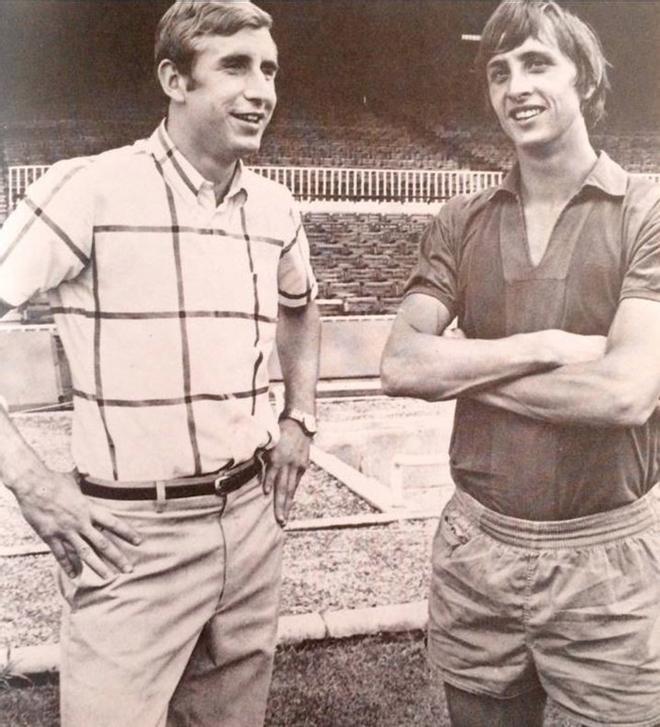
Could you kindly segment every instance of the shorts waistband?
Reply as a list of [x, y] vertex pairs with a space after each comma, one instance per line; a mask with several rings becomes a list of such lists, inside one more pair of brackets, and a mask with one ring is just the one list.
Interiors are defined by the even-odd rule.
[[456, 502], [477, 524], [482, 531], [496, 540], [506, 544], [522, 547], [541, 549], [569, 547], [586, 547], [616, 541], [642, 533], [658, 522], [659, 505], [657, 495], [651, 491], [635, 502], [609, 511], [567, 520], [555, 521], [535, 521], [516, 518], [501, 514], [486, 507], [457, 487], [455, 493]]

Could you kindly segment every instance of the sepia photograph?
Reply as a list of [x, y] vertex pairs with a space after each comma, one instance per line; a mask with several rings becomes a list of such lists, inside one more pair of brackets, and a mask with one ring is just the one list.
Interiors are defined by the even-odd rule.
[[0, 0], [0, 727], [660, 727], [660, 0]]

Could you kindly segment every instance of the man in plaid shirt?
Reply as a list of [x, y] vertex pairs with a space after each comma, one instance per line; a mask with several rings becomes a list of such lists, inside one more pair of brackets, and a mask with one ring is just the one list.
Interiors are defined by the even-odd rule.
[[[284, 524], [301, 474], [307, 466], [314, 421], [320, 326], [308, 244], [295, 203], [288, 190], [245, 169], [240, 157], [257, 150], [276, 103], [277, 50], [270, 33], [271, 16], [250, 3], [179, 0], [161, 18], [155, 43], [158, 77], [169, 102], [168, 117], [149, 139], [93, 157], [61, 161], [34, 185], [4, 226], [0, 243], [0, 314], [23, 303], [38, 291], [47, 291], [72, 373], [74, 405], [72, 445], [76, 471], [67, 474], [50, 471], [21, 437], [3, 410], [0, 414], [0, 476], [16, 496], [26, 519], [48, 544], [61, 567], [58, 580], [65, 600], [61, 640], [61, 709], [63, 725], [259, 725], [263, 720], [275, 646]], [[277, 422], [269, 403], [267, 362], [276, 341], [285, 385], [285, 408]]]

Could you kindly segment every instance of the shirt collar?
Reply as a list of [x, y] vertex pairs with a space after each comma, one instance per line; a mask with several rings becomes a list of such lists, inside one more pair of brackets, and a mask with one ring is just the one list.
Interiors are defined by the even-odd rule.
[[[625, 196], [628, 176], [624, 169], [611, 159], [604, 151], [600, 151], [596, 163], [582, 184], [578, 193], [589, 187], [598, 189], [610, 196]], [[518, 164], [515, 164], [505, 176], [500, 185], [490, 192], [489, 200], [502, 193], [518, 196], [520, 188], [520, 173]]]
[[493, 199], [501, 193], [506, 193], [514, 196], [518, 196], [519, 186], [519, 176], [520, 176], [518, 163], [516, 163], [507, 173], [500, 184], [496, 188], [492, 190], [488, 196], [489, 201]]
[[608, 195], [618, 197], [623, 197], [626, 192], [628, 181], [628, 173], [619, 165], [610, 158], [604, 151], [600, 151], [597, 162], [586, 179], [583, 184], [583, 188], [590, 187], [596, 188], [601, 190]]
[[[167, 179], [187, 192], [197, 198], [203, 188], [213, 188], [213, 183], [205, 178], [178, 149], [167, 132], [166, 125], [166, 120], [163, 120], [149, 139], [149, 148], [156, 160], [160, 164]], [[240, 194], [245, 198], [248, 192], [247, 175], [242, 161], [238, 160], [229, 188], [224, 201]]]

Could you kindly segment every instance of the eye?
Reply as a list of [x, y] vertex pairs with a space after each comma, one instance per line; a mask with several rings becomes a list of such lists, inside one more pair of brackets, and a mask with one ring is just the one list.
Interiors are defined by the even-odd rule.
[[269, 65], [262, 67], [262, 72], [265, 77], [270, 80], [274, 80], [278, 72], [278, 68], [269, 64]]
[[548, 60], [541, 58], [532, 58], [528, 63], [528, 68], [533, 72], [540, 72], [545, 70], [549, 65]]
[[221, 67], [222, 71], [226, 72], [233, 75], [236, 75], [244, 71], [246, 65], [244, 60], [240, 58], [228, 58], [223, 61]]
[[501, 68], [495, 68], [490, 71], [488, 78], [490, 83], [499, 84], [505, 81], [508, 76], [506, 69]]

